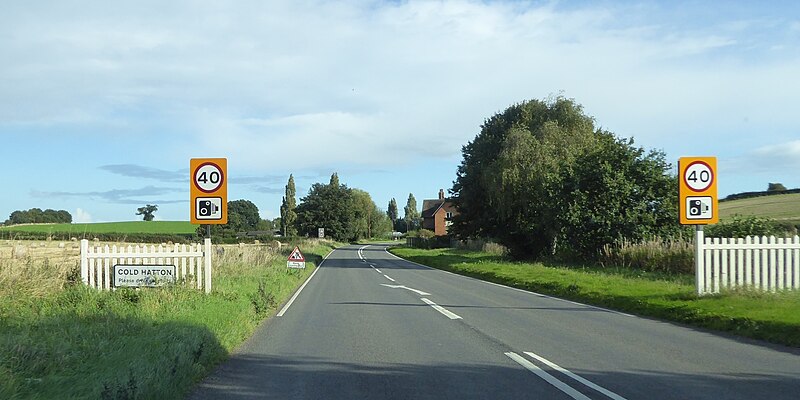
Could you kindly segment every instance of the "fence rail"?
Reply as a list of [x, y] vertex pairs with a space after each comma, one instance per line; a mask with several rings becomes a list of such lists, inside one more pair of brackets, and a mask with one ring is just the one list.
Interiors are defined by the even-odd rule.
[[696, 285], [698, 294], [718, 293], [723, 289], [745, 287], [768, 291], [791, 289], [800, 289], [800, 237], [786, 238], [767, 237], [725, 238], [704, 238], [702, 230], [698, 230], [696, 240]]
[[174, 265], [178, 278], [191, 279], [193, 284], [199, 289], [204, 289], [207, 294], [211, 292], [211, 240], [206, 238], [204, 244], [147, 245], [109, 246], [89, 246], [89, 241], [85, 239], [81, 241], [80, 263], [81, 267], [81, 277], [84, 284], [102, 290], [110, 290], [112, 286], [113, 267], [120, 264], [129, 265]]

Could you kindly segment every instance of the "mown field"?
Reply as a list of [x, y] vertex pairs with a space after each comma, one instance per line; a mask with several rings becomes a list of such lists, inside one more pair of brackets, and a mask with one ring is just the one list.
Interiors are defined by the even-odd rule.
[[133, 233], [138, 234], [142, 233], [167, 234], [189, 234], [194, 233], [197, 227], [186, 221], [129, 221], [125, 222], [93, 223], [53, 224], [40, 224], [20, 225], [0, 227], [0, 230], [9, 231], [51, 233], [70, 233], [74, 234], [95, 233]]
[[212, 276], [214, 289], [210, 296], [181, 284], [159, 289], [122, 289], [106, 292], [89, 289], [80, 284], [77, 242], [34, 242], [3, 240], [0, 244], [0, 399], [90, 398], [94, 399], [183, 398], [191, 387], [248, 337], [260, 323], [274, 312], [307, 277], [336, 244], [329, 241], [310, 241], [298, 242], [306, 257], [308, 267], [304, 270], [287, 270], [285, 260], [294, 243], [279, 248], [263, 245], [233, 245], [215, 246]]
[[779, 221], [800, 224], [800, 193], [789, 194], [765, 196], [722, 202], [719, 203], [720, 218], [724, 221], [734, 215], [755, 216], [770, 218]]
[[571, 266], [510, 261], [502, 257], [483, 252], [449, 249], [424, 250], [423, 249], [393, 248], [392, 253], [409, 260], [436, 268], [493, 282], [639, 315], [660, 318], [800, 348], [800, 292], [765, 293], [745, 290], [724, 293], [720, 295], [698, 297], [694, 294], [693, 275], [641, 271], [632, 268]]

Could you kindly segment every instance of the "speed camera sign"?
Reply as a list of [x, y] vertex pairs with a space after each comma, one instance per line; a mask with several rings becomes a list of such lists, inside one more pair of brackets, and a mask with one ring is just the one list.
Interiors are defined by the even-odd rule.
[[227, 158], [207, 158], [205, 159], [190, 159], [191, 183], [190, 187], [191, 203], [191, 223], [196, 224], [227, 224]]
[[680, 223], [686, 225], [700, 225], [717, 223], [719, 219], [718, 213], [716, 157], [683, 157], [678, 160], [680, 177], [679, 184], [679, 214]]

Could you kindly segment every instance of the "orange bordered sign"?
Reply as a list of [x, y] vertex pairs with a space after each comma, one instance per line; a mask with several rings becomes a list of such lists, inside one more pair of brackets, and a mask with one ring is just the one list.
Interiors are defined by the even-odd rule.
[[227, 210], [227, 158], [192, 158], [190, 162], [191, 181], [190, 185], [191, 205], [191, 224], [226, 224], [228, 219]]
[[679, 174], [679, 213], [680, 223], [684, 225], [697, 225], [714, 224], [719, 221], [717, 185], [717, 162], [716, 157], [681, 157], [678, 164]]
[[305, 259], [300, 250], [298, 246], [295, 247], [287, 259], [287, 268], [301, 269], [305, 269]]

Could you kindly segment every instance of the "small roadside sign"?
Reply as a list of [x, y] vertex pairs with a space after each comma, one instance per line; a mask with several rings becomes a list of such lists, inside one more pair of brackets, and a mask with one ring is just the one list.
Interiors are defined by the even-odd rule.
[[227, 224], [227, 158], [196, 158], [190, 160], [191, 183], [190, 188], [191, 224]]
[[323, 239], [325, 236], [325, 228], [318, 228], [318, 238]]
[[290, 254], [287, 260], [287, 268], [304, 269], [305, 267], [305, 259], [297, 245], [293, 250]]
[[680, 223], [684, 225], [697, 225], [714, 224], [719, 221], [718, 208], [717, 181], [717, 162], [716, 157], [681, 157], [678, 164], [679, 168], [679, 213]]

